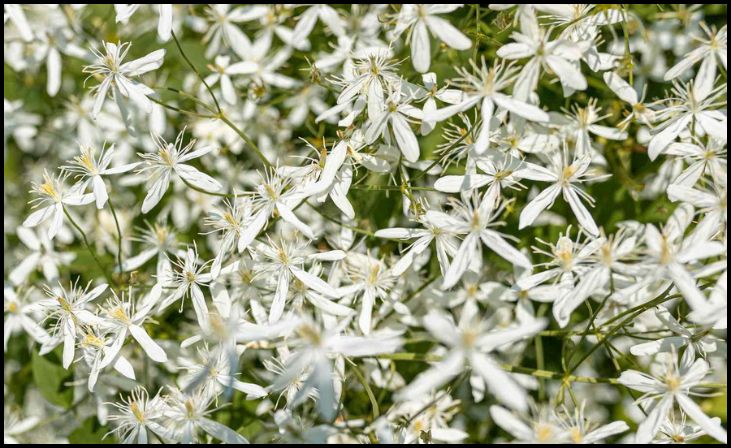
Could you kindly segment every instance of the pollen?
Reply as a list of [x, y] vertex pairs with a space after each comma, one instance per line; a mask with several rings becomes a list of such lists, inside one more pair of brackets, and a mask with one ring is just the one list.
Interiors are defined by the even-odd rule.
[[131, 411], [134, 416], [140, 423], [144, 422], [145, 418], [143, 413], [135, 401], [131, 401], [129, 406]]
[[578, 427], [572, 427], [569, 432], [571, 440], [576, 444], [581, 444], [583, 441], [583, 435], [581, 431]]
[[680, 378], [677, 376], [673, 374], [668, 374], [665, 379], [665, 383], [669, 390], [672, 391], [676, 391], [680, 389], [681, 383]]
[[535, 434], [537, 442], [546, 442], [550, 441], [553, 437], [553, 429], [550, 425], [543, 423], [539, 423], [535, 429]]
[[126, 311], [120, 306], [118, 306], [109, 311], [109, 316], [112, 318], [124, 323], [129, 323], [129, 316], [128, 318]]
[[90, 346], [94, 347], [99, 348], [105, 347], [103, 342], [100, 338], [95, 335], [91, 333], [87, 333], [82, 341], [82, 345], [85, 346]]

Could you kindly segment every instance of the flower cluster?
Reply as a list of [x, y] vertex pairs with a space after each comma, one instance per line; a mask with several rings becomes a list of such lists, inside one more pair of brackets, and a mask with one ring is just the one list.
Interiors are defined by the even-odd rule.
[[592, 5], [29, 5], [5, 4], [5, 273], [4, 290], [5, 442], [256, 443], [677, 443], [696, 439], [726, 443], [727, 181], [726, 6]]

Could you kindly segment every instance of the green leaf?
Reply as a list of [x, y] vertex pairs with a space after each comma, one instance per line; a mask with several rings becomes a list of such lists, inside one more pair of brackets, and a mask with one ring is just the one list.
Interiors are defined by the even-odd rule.
[[61, 366], [57, 350], [45, 356], [39, 356], [37, 352], [33, 352], [31, 361], [32, 365], [32, 373], [34, 382], [43, 397], [51, 403], [67, 409], [71, 406], [73, 395], [73, 389], [63, 384], [72, 378], [72, 372], [65, 369]]
[[103, 438], [109, 431], [108, 427], [99, 425], [96, 417], [90, 417], [83, 422], [79, 427], [72, 431], [68, 438], [69, 442], [73, 444], [113, 444], [115, 440], [111, 437]]

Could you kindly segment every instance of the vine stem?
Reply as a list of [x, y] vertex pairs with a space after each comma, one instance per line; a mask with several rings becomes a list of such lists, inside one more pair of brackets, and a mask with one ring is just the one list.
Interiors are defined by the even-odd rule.
[[70, 214], [64, 205], [62, 205], [63, 212], [69, 221], [79, 233], [81, 235], [82, 239], [88, 250], [102, 271], [108, 283], [112, 284], [113, 282], [111, 278], [101, 262], [94, 248], [90, 244], [87, 238], [85, 233], [82, 229], [76, 222]]
[[356, 363], [351, 360], [346, 358], [352, 368], [354, 373], [361, 384], [365, 390], [371, 404], [372, 417], [374, 422], [380, 415], [380, 411], [378, 403], [372, 390], [367, 380], [362, 372], [359, 368]]
[[117, 233], [117, 259], [119, 271], [121, 274], [123, 265], [122, 256], [122, 234], [121, 229], [115, 208], [110, 197], [108, 201], [112, 215], [114, 220]]
[[[213, 100], [217, 114], [212, 116], [206, 116], [209, 118], [215, 118], [219, 119], [235, 132], [244, 140], [244, 142], [252, 148], [262, 163], [268, 168], [272, 168], [273, 166], [271, 162], [267, 159], [259, 148], [248, 135], [233, 123], [226, 115], [222, 109], [215, 95], [210, 86], [192, 62], [187, 56], [182, 47], [174, 31], [173, 30], [172, 35], [177, 48], [185, 61], [197, 75], [207, 90]], [[174, 106], [169, 106], [159, 103], [166, 107], [172, 108]]]
[[184, 184], [190, 188], [198, 192], [209, 195], [214, 196], [228, 198], [234, 198], [238, 195], [231, 193], [223, 193], [213, 192], [197, 187], [186, 180], [184, 178], [180, 177]]
[[223, 112], [220, 112], [218, 118], [222, 121], [239, 135], [254, 151], [264, 166], [268, 168], [273, 168], [272, 164], [266, 157], [263, 153], [250, 137], [227, 118]]
[[[571, 383], [576, 382], [583, 383], [620, 385], [617, 378], [594, 377], [575, 375], [541, 369], [535, 369], [527, 367], [517, 366], [506, 364], [499, 364], [502, 369], [509, 372], [529, 375], [538, 378], [560, 380], [566, 383]], [[407, 352], [398, 352], [394, 353], [371, 356], [372, 358], [385, 359], [396, 361], [435, 362], [441, 361], [443, 357], [438, 355], [426, 354], [419, 354]], [[725, 389], [728, 385], [720, 383], [700, 383], [697, 387], [706, 388], [714, 388]]]
[[202, 82], [208, 91], [214, 102], [217, 111], [221, 115], [222, 110], [218, 101], [209, 85], [198, 70], [190, 60], [187, 56], [182, 47], [174, 31], [172, 31], [172, 36], [179, 51], [187, 64], [191, 67]]

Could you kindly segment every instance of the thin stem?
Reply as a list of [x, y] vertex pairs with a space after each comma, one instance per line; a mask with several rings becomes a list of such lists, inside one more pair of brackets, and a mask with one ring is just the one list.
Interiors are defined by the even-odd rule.
[[108, 201], [113, 218], [115, 223], [117, 234], [117, 259], [119, 271], [121, 274], [122, 270], [123, 263], [122, 258], [122, 234], [121, 229], [115, 208], [110, 197]]
[[263, 153], [255, 143], [249, 137], [245, 132], [240, 129], [223, 114], [223, 112], [220, 112], [218, 118], [222, 120], [226, 124], [240, 136], [254, 151], [263, 164], [268, 168], [273, 168], [272, 163], [267, 159]]
[[369, 385], [367, 380], [364, 375], [359, 368], [356, 363], [349, 359], [348, 360], [358, 380], [365, 390], [371, 404], [371, 408], [373, 420], [374, 422], [380, 415], [380, 411], [378, 403], [372, 390]]
[[237, 195], [230, 193], [224, 193], [212, 192], [195, 186], [188, 182], [184, 178], [180, 177], [184, 184], [190, 188], [201, 193], [213, 196], [229, 198], [235, 198]]
[[112, 284], [113, 282], [97, 255], [95, 250], [89, 243], [85, 233], [72, 217], [68, 211], [65, 206], [62, 205], [63, 211], [65, 215], [69, 221], [79, 233], [81, 235], [82, 239], [88, 250], [102, 271], [108, 283]]
[[209, 118], [213, 119], [218, 117], [215, 115], [208, 115], [197, 113], [198, 112], [187, 111], [165, 103], [150, 96], [149, 99], [161, 106], [167, 109], [187, 115], [202, 118]]
[[[506, 364], [500, 364], [500, 367], [505, 371], [524, 374], [539, 378], [558, 380], [570, 383], [574, 382], [596, 384], [607, 384], [620, 385], [618, 378], [592, 377], [575, 375], [552, 371], [512, 365]], [[418, 354], [406, 352], [396, 352], [398, 353], [383, 354], [372, 356], [374, 358], [401, 361], [428, 362], [437, 362], [442, 360], [442, 356], [430, 354]], [[721, 383], [700, 383], [697, 387], [716, 389], [725, 389], [728, 385]]]
[[587, 353], [583, 355], [581, 359], [571, 368], [571, 372], [575, 371], [583, 362], [587, 359], [612, 336], [625, 326], [624, 325], [631, 321], [635, 318], [649, 309], [666, 301], [670, 300], [674, 297], [668, 295], [673, 286], [671, 285], [666, 291], [657, 298], [648, 302], [640, 307], [634, 312], [629, 314], [628, 317], [610, 329]]
[[629, 85], [633, 87], [633, 76], [634, 66], [630, 46], [628, 24], [629, 26], [627, 9], [627, 5], [622, 5], [622, 9], [624, 20], [622, 27], [624, 36], [624, 47], [626, 63], [628, 64], [629, 72]]
[[[361, 190], [378, 191], [404, 191], [404, 185], [352, 185], [351, 189]], [[419, 191], [436, 191], [434, 187], [429, 187], [409, 186], [408, 189]]]
[[[611, 269], [609, 273], [610, 277], [610, 289], [609, 293], [605, 296], [600, 304], [597, 308], [591, 315], [588, 323], [584, 331], [581, 336], [579, 341], [576, 345], [577, 350], [572, 351], [567, 361], [567, 364], [570, 364], [573, 359], [574, 355], [578, 350], [581, 346], [589, 333], [590, 330], [593, 330], [595, 334], [599, 337], [599, 333], [597, 329], [594, 324], [597, 317], [607, 302], [610, 297], [614, 294], [614, 288], [613, 277]], [[573, 372], [574, 368], [570, 370]]]
[[375, 238], [375, 234], [373, 232], [343, 223], [335, 218], [328, 215], [321, 211], [320, 208], [313, 205], [308, 201], [306, 201], [306, 204], [315, 211], [321, 216], [325, 219], [338, 225], [344, 228], [346, 228], [360, 234]]
[[211, 88], [200, 73], [187, 56], [183, 50], [181, 45], [174, 31], [172, 31], [172, 36], [179, 51], [186, 62], [194, 71], [204, 85], [208, 91], [214, 102], [216, 109], [219, 114], [222, 114], [222, 110]]
[[[542, 337], [540, 335], [536, 335], [535, 342], [535, 347], [536, 365], [539, 370], [543, 370], [545, 366], [544, 358]], [[539, 397], [541, 400], [545, 400], [546, 393], [545, 386], [545, 382], [541, 379], [538, 380], [539, 388]], [[537, 317], [543, 317], [547, 311], [548, 304], [545, 303], [540, 306], [538, 310]]]
[[227, 118], [209, 84], [207, 83], [202, 75], [192, 63], [183, 50], [175, 33], [172, 31], [172, 36], [179, 51], [186, 62], [194, 71], [208, 91], [214, 102], [217, 114], [210, 118], [218, 118], [238, 134], [255, 152], [264, 165], [268, 168], [272, 168], [272, 165], [253, 141], [246, 134]]

